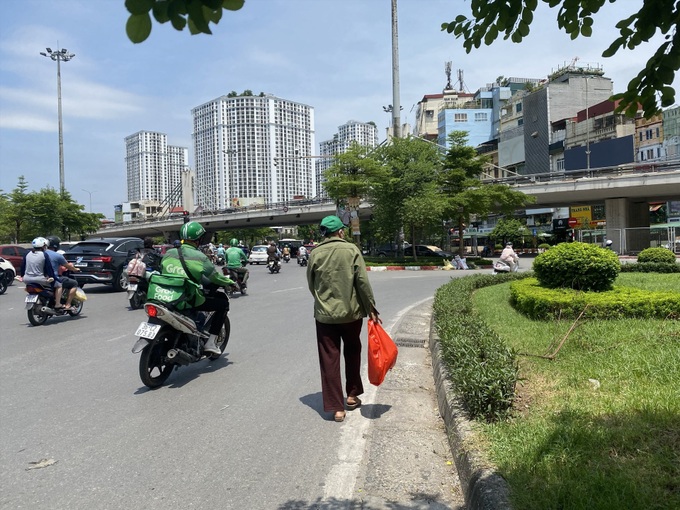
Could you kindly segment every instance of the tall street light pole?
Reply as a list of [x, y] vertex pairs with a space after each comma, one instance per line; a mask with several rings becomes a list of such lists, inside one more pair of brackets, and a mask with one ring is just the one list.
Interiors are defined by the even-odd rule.
[[397, 5], [397, 0], [391, 0], [391, 7], [392, 31], [392, 71], [393, 93], [392, 113], [393, 117], [393, 136], [400, 139], [401, 133], [400, 111], [401, 109], [400, 103], [399, 72], [398, 41], [398, 28]]
[[64, 194], [65, 188], [64, 165], [63, 146], [63, 136], [62, 113], [61, 88], [61, 82], [60, 65], [61, 61], [67, 62], [76, 56], [75, 54], [69, 53], [67, 49], [63, 48], [55, 51], [48, 47], [45, 52], [41, 52], [40, 54], [57, 62], [57, 77], [58, 99], [58, 120], [59, 142], [59, 168], [60, 192]]
[[92, 191], [92, 192], [85, 189], [80, 189], [83, 191], [89, 194], [89, 212], [92, 213], [92, 193], [96, 192], [97, 191]]

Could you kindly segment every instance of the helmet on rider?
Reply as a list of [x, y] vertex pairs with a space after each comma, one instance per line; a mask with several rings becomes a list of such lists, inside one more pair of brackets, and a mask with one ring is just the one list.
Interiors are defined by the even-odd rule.
[[611, 246], [613, 243], [613, 241], [611, 240], [607, 240], [606, 242], [606, 246]]
[[230, 246], [235, 247], [239, 244], [237, 239], [236, 238], [232, 238], [230, 241]]
[[49, 241], [43, 237], [36, 237], [32, 242], [32, 247], [35, 249], [39, 249], [41, 250], [49, 245]]
[[56, 251], [57, 250], [59, 249], [60, 243], [61, 241], [59, 237], [55, 236], [50, 236], [46, 238], [48, 242], [48, 247]]
[[206, 232], [202, 225], [195, 221], [191, 221], [181, 226], [179, 235], [181, 240], [185, 241], [189, 241], [200, 242], [200, 240]]

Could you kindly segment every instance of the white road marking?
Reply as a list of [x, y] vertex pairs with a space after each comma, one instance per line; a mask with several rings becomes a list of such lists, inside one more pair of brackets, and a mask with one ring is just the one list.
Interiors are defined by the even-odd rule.
[[306, 288], [304, 287], [294, 287], [296, 288], [284, 289], [276, 290], [271, 292], [271, 293], [275, 293], [288, 292], [292, 290], [298, 290]]
[[121, 335], [107, 340], [105, 341], [110, 342], [124, 338], [131, 336], [127, 334], [124, 335]]

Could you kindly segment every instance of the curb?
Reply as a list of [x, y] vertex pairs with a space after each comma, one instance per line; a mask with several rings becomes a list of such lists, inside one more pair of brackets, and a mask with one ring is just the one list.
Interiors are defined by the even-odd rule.
[[433, 270], [441, 270], [443, 266], [367, 266], [366, 269], [368, 271], [392, 271], [405, 270], [410, 271]]
[[434, 330], [433, 313], [430, 318], [429, 339], [429, 347], [431, 354], [436, 396], [441, 416], [445, 424], [449, 444], [456, 466], [460, 482], [465, 495], [468, 510], [512, 510], [509, 497], [509, 488], [504, 478], [494, 470], [493, 466], [485, 462], [477, 452], [471, 449], [473, 436], [470, 424], [459, 402], [454, 397], [455, 393], [449, 380], [443, 360], [439, 339]]

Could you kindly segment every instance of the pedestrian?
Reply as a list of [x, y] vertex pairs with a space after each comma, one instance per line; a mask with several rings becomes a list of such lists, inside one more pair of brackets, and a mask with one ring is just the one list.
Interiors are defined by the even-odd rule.
[[[381, 322], [375, 307], [375, 302], [362, 254], [356, 246], [344, 239], [345, 226], [337, 216], [327, 216], [320, 222], [320, 233], [325, 239], [311, 251], [307, 271], [308, 287], [314, 298], [314, 309], [324, 411], [334, 413], [335, 422], [342, 422], [346, 415], [345, 409], [352, 410], [362, 405], [359, 396], [364, 392], [361, 377], [361, 342], [360, 335], [364, 317], [370, 316], [372, 320]], [[345, 385], [346, 401], [343, 396], [341, 368], [341, 346], [345, 367]]]

